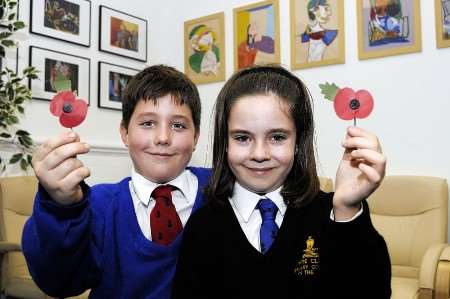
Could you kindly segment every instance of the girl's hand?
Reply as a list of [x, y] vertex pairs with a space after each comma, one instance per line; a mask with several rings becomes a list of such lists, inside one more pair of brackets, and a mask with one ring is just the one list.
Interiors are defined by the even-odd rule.
[[333, 201], [335, 220], [344, 220], [352, 217], [360, 210], [360, 202], [365, 199], [377, 189], [385, 175], [386, 162], [386, 158], [382, 153], [381, 147], [377, 136], [369, 132], [357, 127], [348, 127], [345, 139], [341, 144], [345, 149], [344, 153], [336, 174], [335, 191]]

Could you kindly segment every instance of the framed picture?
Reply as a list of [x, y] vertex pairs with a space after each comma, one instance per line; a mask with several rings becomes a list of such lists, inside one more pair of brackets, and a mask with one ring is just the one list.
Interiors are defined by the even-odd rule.
[[116, 110], [122, 110], [122, 99], [123, 93], [128, 82], [131, 78], [139, 72], [139, 70], [130, 68], [107, 63], [105, 62], [99, 61], [98, 68], [99, 73], [98, 96], [98, 107], [102, 108], [106, 108]]
[[147, 20], [146, 20], [100, 5], [100, 17], [99, 50], [102, 51], [118, 55], [127, 57], [146, 62], [147, 60]]
[[264, 1], [234, 9], [234, 61], [235, 71], [256, 64], [280, 63], [279, 10], [278, 0], [272, 0], [270, 1]]
[[299, 69], [334, 64], [345, 63], [345, 44], [344, 21], [344, 1], [338, 0], [324, 0], [320, 1], [300, 0], [290, 0], [291, 40], [291, 69]]
[[394, 55], [417, 52], [421, 52], [421, 31], [420, 8], [419, 0], [357, 0], [358, 34], [358, 47], [359, 59], [367, 59]]
[[224, 12], [215, 14], [187, 21], [184, 24], [184, 64], [185, 74], [189, 77], [196, 83], [207, 83], [221, 81], [225, 80], [225, 54], [224, 31]]
[[76, 44], [90, 48], [91, 32], [91, 2], [88, 0], [31, 0], [31, 11], [34, 13], [30, 13], [30, 32], [36, 34]]
[[83, 99], [90, 103], [90, 60], [86, 58], [59, 52], [37, 47], [30, 46], [30, 60], [29, 65], [34, 66], [40, 71], [38, 74], [38, 80], [32, 80], [30, 83], [30, 88], [32, 92], [33, 98], [37, 99], [50, 101], [55, 94], [60, 90], [72, 90], [78, 97]]
[[437, 47], [440, 48], [450, 47], [450, 0], [435, 0], [435, 4], [436, 26], [436, 37]]

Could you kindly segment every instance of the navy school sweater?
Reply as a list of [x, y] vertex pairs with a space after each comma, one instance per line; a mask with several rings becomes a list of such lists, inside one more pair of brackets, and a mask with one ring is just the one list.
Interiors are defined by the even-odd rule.
[[[90, 298], [148, 298], [161, 299], [170, 298], [173, 278], [181, 240], [181, 233], [170, 246], [163, 246], [152, 242], [144, 237], [137, 221], [129, 189], [129, 177], [116, 184], [101, 184], [88, 189], [86, 198], [74, 205], [65, 207], [59, 205], [52, 200], [41, 186], [36, 196], [32, 215], [25, 225], [22, 238], [22, 247], [31, 275], [39, 287], [50, 296], [65, 297], [79, 294], [91, 287]], [[203, 204], [202, 191], [210, 176], [210, 169], [190, 167], [191, 172], [198, 178], [199, 185], [192, 213]]]
[[217, 299], [281, 298], [320, 299], [324, 298], [343, 299], [389, 299], [391, 294], [391, 265], [385, 241], [372, 225], [367, 202], [363, 201], [363, 214], [351, 222], [343, 223], [333, 222], [330, 218], [333, 194], [320, 192], [317, 197], [305, 206], [300, 208], [288, 207], [276, 238], [272, 246], [265, 255], [256, 250], [248, 241], [239, 223], [229, 202], [222, 204], [212, 202], [201, 208], [191, 217], [186, 225], [174, 282], [173, 299], [193, 298], [198, 299], [212, 298]]

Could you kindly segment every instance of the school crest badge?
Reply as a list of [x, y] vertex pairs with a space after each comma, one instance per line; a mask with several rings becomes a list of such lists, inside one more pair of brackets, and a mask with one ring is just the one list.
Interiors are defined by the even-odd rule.
[[305, 243], [306, 243], [305, 249], [303, 251], [301, 258], [297, 263], [294, 269], [294, 273], [299, 276], [305, 277], [306, 276], [312, 276], [317, 275], [320, 267], [320, 263], [319, 248], [314, 246], [315, 245], [315, 241], [313, 237], [309, 236]]

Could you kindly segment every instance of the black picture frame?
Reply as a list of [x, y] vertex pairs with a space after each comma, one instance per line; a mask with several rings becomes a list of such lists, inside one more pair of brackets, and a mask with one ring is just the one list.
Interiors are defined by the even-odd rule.
[[[90, 59], [88, 58], [34, 46], [29, 46], [29, 66], [34, 66], [40, 70], [37, 80], [29, 80], [29, 87], [32, 92], [33, 98], [38, 100], [49, 101], [57, 94], [56, 85], [59, 87], [70, 85], [70, 90], [75, 91], [78, 98], [84, 99], [90, 106]], [[58, 80], [53, 79], [59, 76]]]
[[[86, 47], [91, 47], [91, 20], [92, 12], [90, 0], [30, 0], [30, 27], [30, 33]], [[75, 21], [77, 16], [72, 13], [78, 9], [78, 22]], [[59, 11], [55, 11], [54, 6], [58, 3]], [[46, 6], [53, 5], [51, 9]], [[61, 20], [61, 15], [66, 18]], [[72, 12], [66, 12], [66, 10], [72, 10]], [[38, 18], [39, 15], [43, 18]]]
[[[107, 109], [119, 111], [122, 111], [122, 105], [121, 96], [126, 84], [124, 86], [123, 81], [127, 79], [126, 83], [128, 83], [129, 79], [133, 76], [137, 74], [141, 70], [119, 65], [110, 63], [103, 61], [98, 61], [98, 107], [103, 109]], [[118, 75], [113, 80], [111, 77], [111, 73]], [[115, 85], [121, 85], [114, 88]]]
[[99, 6], [99, 51], [105, 52], [116, 55], [133, 59], [147, 63], [148, 23], [146, 19], [140, 18], [118, 10], [102, 5]]

